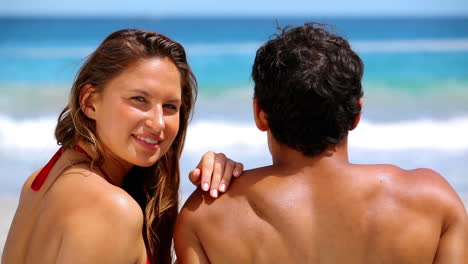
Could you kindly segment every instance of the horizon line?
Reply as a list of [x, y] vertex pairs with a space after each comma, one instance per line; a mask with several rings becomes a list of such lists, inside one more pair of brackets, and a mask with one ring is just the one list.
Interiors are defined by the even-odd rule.
[[26, 14], [22, 13], [14, 14], [4, 14], [0, 13], [0, 19], [11, 18], [49, 19], [78, 19], [82, 18], [105, 19], [218, 19], [241, 19], [264, 18], [279, 18], [288, 19], [312, 17], [321, 18], [337, 18], [360, 19], [399, 19], [418, 18], [422, 19], [429, 18], [451, 18], [468, 19], [468, 14], [422, 14], [418, 13], [412, 14], [281, 14], [277, 15], [273, 14], [231, 14], [227, 15], [223, 14], [174, 14], [167, 14], [163, 15], [159, 14]]

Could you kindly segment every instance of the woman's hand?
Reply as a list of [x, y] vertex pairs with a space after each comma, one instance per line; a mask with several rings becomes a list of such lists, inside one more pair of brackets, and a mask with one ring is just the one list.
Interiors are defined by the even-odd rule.
[[220, 192], [222, 193], [226, 191], [231, 181], [232, 176], [237, 177], [241, 175], [243, 171], [243, 164], [238, 162], [233, 161], [225, 156], [223, 153], [216, 153], [212, 151], [209, 151], [204, 154], [196, 168], [190, 172], [189, 177], [190, 181], [195, 185], [201, 185], [201, 189], [205, 191], [210, 191], [210, 196], [214, 198], [218, 197]]

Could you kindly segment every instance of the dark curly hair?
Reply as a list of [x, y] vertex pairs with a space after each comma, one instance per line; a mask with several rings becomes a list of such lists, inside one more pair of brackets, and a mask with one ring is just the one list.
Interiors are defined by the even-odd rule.
[[359, 100], [363, 95], [361, 83], [364, 68], [362, 60], [351, 48], [348, 41], [326, 29], [326, 25], [314, 23], [307, 23], [302, 26], [284, 28], [279, 35], [275, 35], [257, 51], [252, 73], [255, 84], [255, 96], [261, 109], [265, 112], [269, 127], [274, 137], [277, 141], [301, 152], [307, 156], [312, 156], [322, 153], [328, 146], [338, 144], [353, 126], [355, 119], [361, 110]]

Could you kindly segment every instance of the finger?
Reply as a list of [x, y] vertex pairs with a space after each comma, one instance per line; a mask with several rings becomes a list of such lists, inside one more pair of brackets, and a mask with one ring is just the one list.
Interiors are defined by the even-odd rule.
[[233, 174], [234, 177], [238, 177], [243, 173], [244, 167], [242, 163], [238, 162], [236, 162], [236, 163]]
[[215, 155], [214, 163], [213, 174], [211, 178], [210, 194], [213, 198], [217, 198], [219, 194], [218, 191], [219, 185], [225, 169], [225, 167], [227, 160], [226, 156], [222, 153], [220, 153]]
[[192, 183], [192, 184], [196, 185], [196, 186], [200, 184], [201, 180], [201, 173], [199, 168], [196, 168], [190, 172], [189, 175], [189, 179]]
[[213, 171], [215, 155], [215, 153], [211, 151], [208, 151], [202, 158], [199, 164], [198, 168], [202, 169], [201, 170], [201, 186], [202, 190], [207, 191], [209, 190], [211, 182], [211, 178]]
[[225, 192], [227, 189], [231, 181], [231, 180], [236, 163], [233, 161], [229, 159], [227, 161], [224, 169], [224, 173], [220, 183], [219, 190], [221, 192]]

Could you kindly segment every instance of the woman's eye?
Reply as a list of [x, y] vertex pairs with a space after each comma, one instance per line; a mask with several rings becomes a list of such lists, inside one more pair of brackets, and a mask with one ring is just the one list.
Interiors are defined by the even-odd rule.
[[135, 100], [140, 102], [144, 102], [145, 100], [145, 98], [141, 96], [135, 96], [130, 98], [133, 100]]
[[172, 110], [178, 110], [177, 106], [176, 106], [172, 104], [165, 104], [164, 107]]

